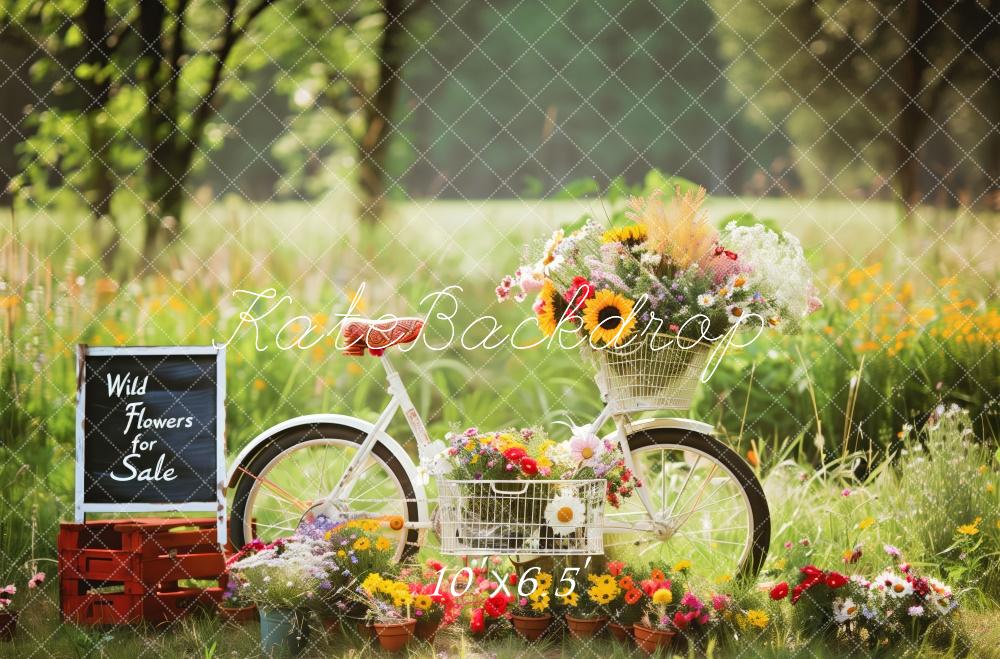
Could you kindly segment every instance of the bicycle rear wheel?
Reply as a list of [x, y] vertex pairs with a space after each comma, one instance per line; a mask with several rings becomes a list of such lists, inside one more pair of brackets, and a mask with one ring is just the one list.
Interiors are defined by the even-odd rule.
[[[365, 433], [353, 428], [329, 423], [293, 427], [276, 434], [266, 446], [240, 467], [232, 503], [229, 531], [230, 542], [238, 548], [255, 538], [268, 541], [293, 535], [305, 510], [325, 497], [333, 488], [365, 438]], [[337, 510], [346, 514], [375, 517], [398, 516], [409, 522], [419, 521], [414, 489], [405, 468], [386, 446], [376, 443], [367, 460], [362, 466], [349, 496], [335, 503]], [[396, 561], [403, 561], [419, 549], [419, 530], [404, 528], [397, 531], [386, 528], [380, 533], [394, 543]]]
[[[620, 556], [668, 565], [690, 560], [694, 574], [718, 581], [756, 575], [764, 564], [770, 540], [770, 520], [768, 507], [761, 485], [748, 465], [733, 450], [712, 436], [675, 428], [635, 430], [628, 437], [637, 477], [641, 479], [655, 516], [665, 527], [665, 532], [631, 531], [610, 531], [605, 534], [605, 550], [609, 557]], [[620, 508], [606, 508], [605, 516], [609, 522], [641, 523], [650, 518], [637, 495], [625, 500]]]

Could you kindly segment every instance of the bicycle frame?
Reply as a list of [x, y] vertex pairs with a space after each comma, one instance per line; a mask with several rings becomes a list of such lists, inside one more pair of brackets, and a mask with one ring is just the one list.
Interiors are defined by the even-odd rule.
[[[411, 400], [399, 374], [386, 354], [382, 354], [379, 358], [385, 371], [390, 399], [337, 483], [326, 498], [326, 502], [334, 502], [349, 496], [361, 468], [370, 454], [379, 436], [385, 431], [397, 412], [401, 410], [417, 442], [420, 453], [431, 445], [431, 439], [423, 421]], [[604, 522], [603, 528], [607, 531], [668, 531], [667, 525], [661, 520], [656, 520], [647, 490], [638, 487], [636, 491], [649, 519], [637, 523], [621, 522]], [[627, 417], [615, 415], [616, 437], [623, 454], [626, 468], [635, 471], [626, 432]], [[606, 405], [591, 425], [596, 432], [612, 417], [610, 406]], [[408, 521], [403, 525], [407, 528], [424, 529], [433, 527], [429, 521]]]

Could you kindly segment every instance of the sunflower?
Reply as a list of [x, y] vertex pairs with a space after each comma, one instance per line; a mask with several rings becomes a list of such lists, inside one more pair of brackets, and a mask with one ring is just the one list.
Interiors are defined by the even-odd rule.
[[537, 315], [537, 320], [539, 327], [545, 336], [551, 336], [555, 332], [559, 322], [568, 308], [568, 304], [563, 297], [557, 290], [551, 280], [546, 279], [538, 298]]
[[433, 606], [433, 601], [429, 594], [418, 594], [414, 596], [413, 605], [416, 609], [423, 611], [429, 610]]
[[579, 600], [579, 594], [576, 592], [570, 592], [564, 595], [558, 597], [564, 606], [573, 607], [578, 606]]
[[645, 224], [638, 223], [631, 225], [609, 229], [602, 234], [602, 243], [610, 243], [617, 242], [622, 243], [630, 247], [638, 244], [646, 240], [648, 233], [647, 228]]
[[536, 575], [537, 587], [536, 592], [543, 591], [548, 591], [552, 585], [553, 579], [552, 574], [544, 572], [540, 572]]
[[590, 334], [591, 343], [602, 343], [617, 346], [632, 332], [636, 323], [635, 317], [631, 315], [634, 306], [634, 302], [608, 289], [603, 289], [585, 303], [583, 317], [584, 327]]
[[375, 549], [381, 551], [385, 551], [390, 549], [392, 545], [391, 541], [387, 537], [381, 536], [376, 539], [375, 544]]
[[367, 551], [371, 545], [371, 541], [365, 536], [361, 536], [355, 541], [353, 545], [353, 549], [357, 551]]

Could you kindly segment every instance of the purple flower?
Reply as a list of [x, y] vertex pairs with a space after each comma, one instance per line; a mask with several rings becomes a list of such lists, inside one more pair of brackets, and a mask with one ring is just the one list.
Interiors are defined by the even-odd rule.
[[886, 544], [882, 547], [887, 555], [897, 558], [901, 556], [901, 551], [896, 547], [892, 545]]
[[318, 586], [322, 590], [330, 590], [332, 587], [332, 583], [327, 580], [325, 580], [320, 582]]

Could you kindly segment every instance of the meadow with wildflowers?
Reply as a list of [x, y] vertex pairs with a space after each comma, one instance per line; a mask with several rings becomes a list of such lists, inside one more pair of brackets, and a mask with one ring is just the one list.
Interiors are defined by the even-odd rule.
[[[711, 422], [756, 470], [769, 497], [773, 529], [771, 556], [758, 585], [733, 584], [724, 591], [739, 607], [708, 641], [716, 648], [752, 648], [751, 656], [783, 656], [796, 651], [824, 657], [872, 651], [844, 596], [837, 594], [823, 610], [824, 634], [805, 634], [802, 609], [760, 587], [799, 586], [805, 565], [871, 581], [888, 572], [905, 581], [904, 559], [927, 585], [946, 584], [956, 609], [941, 620], [894, 613], [922, 619], [922, 633], [893, 646], [914, 656], [984, 655], [1000, 644], [1000, 469], [997, 452], [1000, 387], [1000, 312], [996, 288], [1000, 259], [988, 247], [997, 215], [931, 211], [903, 228], [889, 206], [779, 200], [708, 199], [707, 205], [720, 222], [739, 222], [741, 212], [799, 235], [823, 305], [794, 336], [772, 335], [729, 354], [698, 394], [691, 415]], [[0, 483], [8, 503], [0, 512], [1, 585], [27, 578], [23, 568], [54, 557], [58, 521], [72, 515], [74, 443], [74, 345], [191, 344], [228, 340], [227, 445], [230, 456], [259, 431], [285, 418], [323, 410], [374, 418], [386, 400], [382, 377], [374, 360], [340, 357], [330, 339], [304, 350], [276, 350], [272, 336], [286, 320], [303, 313], [317, 326], [331, 327], [356, 296], [361, 314], [420, 314], [427, 294], [458, 283], [456, 326], [488, 313], [512, 327], [530, 311], [496, 302], [495, 281], [518, 265], [524, 239], [587, 212], [606, 220], [601, 203], [407, 204], [386, 225], [368, 232], [353, 231], [335, 208], [254, 207], [234, 201], [207, 209], [148, 276], [118, 280], [101, 272], [98, 244], [71, 214], [20, 215], [0, 227]], [[420, 345], [396, 362], [434, 438], [464, 428], [544, 427], [557, 440], [569, 438], [556, 421], [591, 419], [600, 406], [588, 368], [576, 353], [553, 349], [468, 351], [454, 344], [442, 352]], [[190, 618], [163, 633], [141, 628], [94, 630], [56, 624], [57, 579], [49, 579], [30, 609], [23, 612], [16, 652], [32, 657], [42, 638], [49, 656], [204, 656], [214, 642], [218, 656], [245, 655], [258, 646], [254, 626], [232, 627], [209, 616]], [[435, 642], [456, 652], [508, 655], [524, 647], [513, 633], [471, 637], [465, 625], [455, 625]], [[257, 331], [237, 331], [245, 297], [233, 292], [270, 289], [295, 300]], [[610, 640], [580, 642], [561, 634], [539, 646], [570, 657], [585, 649], [611, 657], [627, 654]], [[365, 654], [364, 639], [318, 636], [308, 656]], [[730, 576], [705, 574], [698, 602], [704, 610]], [[404, 424], [388, 431], [417, 454]], [[853, 582], [850, 601], [862, 607], [860, 585]], [[626, 592], [614, 594], [614, 606], [627, 607]], [[428, 341], [444, 341], [432, 323]], [[413, 655], [430, 655], [430, 647], [414, 646]], [[418, 560], [435, 557], [429, 546]]]

